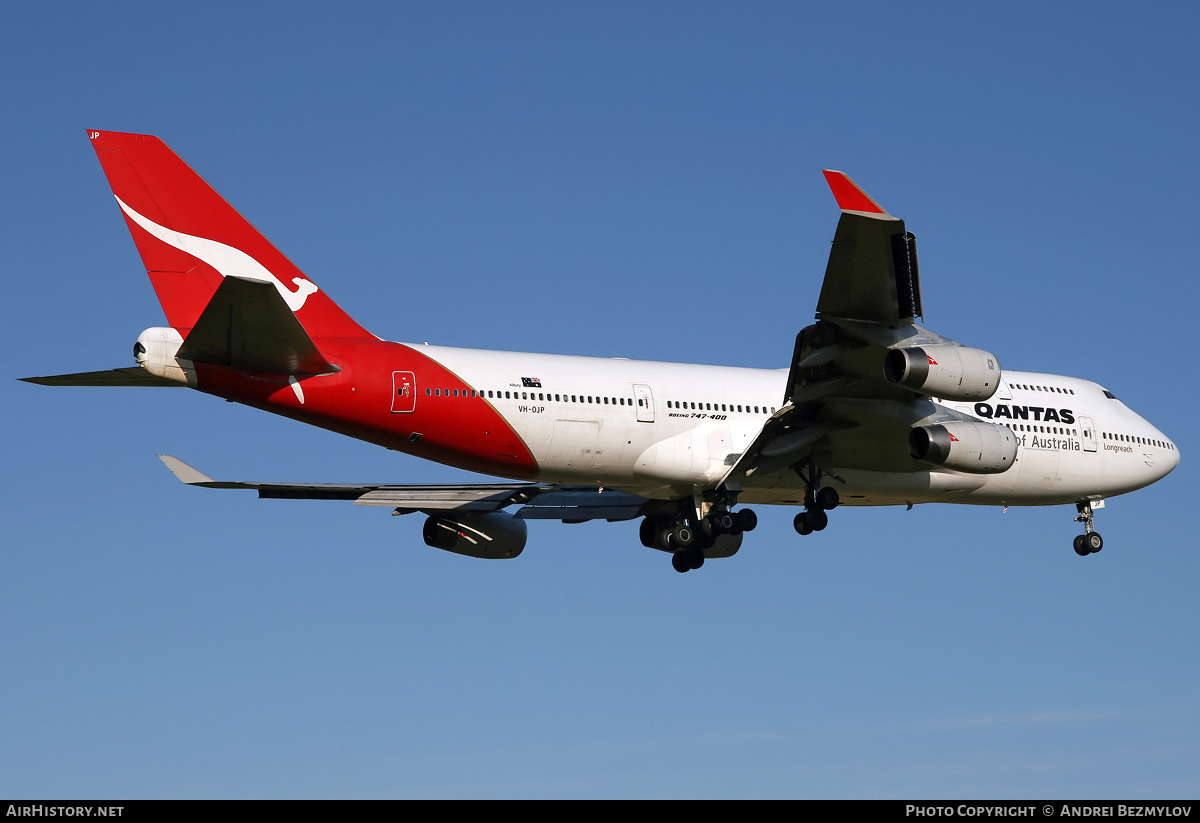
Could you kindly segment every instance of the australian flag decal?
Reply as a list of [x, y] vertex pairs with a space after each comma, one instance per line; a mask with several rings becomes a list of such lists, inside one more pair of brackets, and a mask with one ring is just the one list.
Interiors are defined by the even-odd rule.
[[522, 377], [522, 386], [528, 388], [541, 388], [542, 384], [539, 378]]

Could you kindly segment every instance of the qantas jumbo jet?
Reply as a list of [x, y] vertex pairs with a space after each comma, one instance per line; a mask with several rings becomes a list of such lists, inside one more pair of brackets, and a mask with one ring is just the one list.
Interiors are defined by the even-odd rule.
[[922, 314], [915, 237], [841, 172], [824, 172], [841, 212], [813, 323], [799, 332], [787, 369], [769, 370], [463, 349], [387, 342], [361, 328], [158, 138], [92, 130], [89, 135], [170, 325], [145, 330], [134, 345], [136, 368], [26, 379], [46, 385], [185, 386], [434, 461], [521, 482], [451, 485], [296, 484], [216, 481], [172, 456], [160, 459], [189, 486], [257, 490], [260, 497], [334, 499], [426, 515], [422, 535], [429, 546], [479, 558], [512, 558], [523, 552], [527, 520], [641, 519], [642, 544], [669, 553], [679, 573], [735, 553], [758, 519], [745, 503], [800, 506], [793, 525], [802, 536], [824, 528], [837, 505], [868, 506], [942, 502], [990, 505], [1074, 504], [1084, 531], [1073, 542], [1081, 557], [1101, 550], [1103, 543], [1092, 522], [1104, 499], [1144, 487], [1172, 471], [1180, 454], [1170, 439], [1096, 383], [1069, 377], [1002, 370], [996, 355], [937, 336], [914, 323]]

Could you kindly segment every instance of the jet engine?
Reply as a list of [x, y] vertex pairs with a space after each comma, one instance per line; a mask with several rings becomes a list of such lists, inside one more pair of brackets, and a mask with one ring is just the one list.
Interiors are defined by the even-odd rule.
[[999, 361], [993, 354], [979, 349], [956, 346], [932, 346], [891, 349], [887, 354], [884, 364], [885, 377], [890, 382], [924, 394], [950, 400], [985, 400], [993, 395], [998, 388], [1001, 372]]
[[523, 552], [527, 536], [527, 528], [525, 522], [503, 512], [476, 514], [430, 515], [423, 526], [423, 539], [427, 545], [444, 550], [477, 558], [496, 559], [514, 558]]
[[914, 428], [909, 438], [910, 452], [913, 458], [947, 468], [969, 473], [988, 474], [1004, 472], [1014, 464], [1017, 451], [1017, 437], [1008, 427], [991, 423], [962, 421], [928, 425]]

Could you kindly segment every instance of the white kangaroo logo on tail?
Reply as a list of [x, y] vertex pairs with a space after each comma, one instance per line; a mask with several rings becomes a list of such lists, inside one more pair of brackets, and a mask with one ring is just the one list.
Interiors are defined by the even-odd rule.
[[138, 213], [114, 195], [121, 209], [135, 222], [149, 233], [169, 245], [195, 257], [215, 269], [222, 277], [235, 276], [252, 280], [272, 283], [293, 313], [301, 308], [309, 295], [318, 291], [318, 287], [307, 279], [298, 277], [291, 281], [298, 287], [296, 292], [291, 291], [271, 272], [249, 255], [239, 249], [213, 240], [187, 234], [163, 227]]

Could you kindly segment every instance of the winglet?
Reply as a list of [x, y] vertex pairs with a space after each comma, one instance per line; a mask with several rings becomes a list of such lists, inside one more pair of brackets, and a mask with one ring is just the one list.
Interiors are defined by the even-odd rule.
[[887, 216], [891, 216], [843, 172], [831, 170], [823, 170], [824, 175], [840, 209], [845, 211]]
[[212, 478], [175, 457], [167, 455], [156, 455], [181, 482], [191, 485], [196, 485], [215, 482]]

